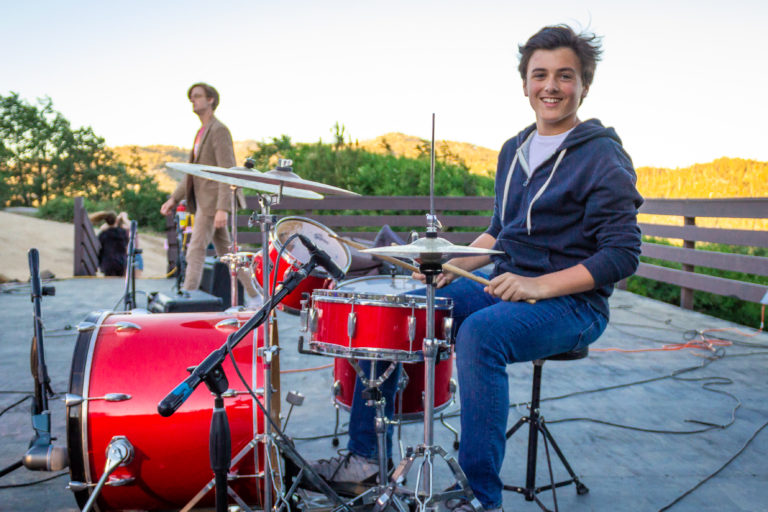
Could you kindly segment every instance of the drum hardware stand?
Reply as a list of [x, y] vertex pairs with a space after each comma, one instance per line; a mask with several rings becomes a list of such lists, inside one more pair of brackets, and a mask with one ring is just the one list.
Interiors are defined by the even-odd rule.
[[[179, 212], [180, 205], [177, 209], [175, 214], [176, 230], [176, 235], [178, 248], [178, 252], [176, 264], [176, 288], [178, 294], [182, 294], [182, 285], [186, 270], [186, 249], [184, 245], [184, 232], [187, 228], [190, 216], [185, 210]], [[182, 218], [182, 212], [184, 217]]]
[[[104, 485], [108, 485], [107, 480], [118, 466], [127, 464], [132, 460], [134, 453], [134, 448], [125, 436], [115, 436], [110, 442], [107, 448], [107, 457], [105, 465], [104, 472], [96, 485], [84, 507], [81, 512], [89, 512], [93, 507]], [[123, 486], [131, 481], [123, 481]]]
[[[484, 509], [474, 494], [463, 472], [454, 458], [448, 455], [443, 448], [434, 444], [433, 424], [434, 420], [434, 398], [435, 366], [439, 350], [449, 348], [450, 344], [447, 340], [439, 340], [435, 338], [435, 304], [436, 278], [442, 271], [441, 253], [425, 253], [419, 262], [419, 272], [425, 276], [427, 309], [426, 316], [426, 335], [423, 341], [423, 352], [425, 367], [424, 406], [424, 443], [413, 449], [409, 447], [406, 452], [406, 456], [395, 470], [386, 489], [376, 501], [374, 512], [383, 512], [395, 495], [397, 485], [403, 482], [415, 459], [420, 457], [424, 458], [417, 474], [414, 496], [420, 512], [434, 512], [438, 510], [437, 503], [457, 497], [464, 497], [477, 512]], [[443, 459], [452, 471], [460, 489], [437, 493], [433, 492], [432, 468], [435, 454]], [[436, 240], [441, 225], [434, 211], [434, 181], [435, 159], [434, 145], [435, 135], [435, 116], [433, 112], [432, 117], [432, 132], [430, 178], [430, 212], [426, 216], [426, 238]]]
[[[158, 405], [158, 412], [165, 417], [172, 415], [186, 400], [201, 382], [205, 382], [211, 391], [219, 395], [227, 390], [226, 377], [221, 366], [228, 353], [250, 332], [255, 328], [265, 324], [271, 312], [318, 264], [314, 255], [299, 271], [291, 272], [277, 291], [258, 312], [234, 333], [230, 334], [226, 342], [219, 348], [210, 353], [201, 363], [192, 370], [191, 375], [170, 392]], [[269, 410], [269, 399], [271, 382], [269, 374], [265, 379], [264, 405], [254, 399], [257, 405], [265, 414], [265, 436], [258, 436], [266, 441], [266, 450], [270, 450], [270, 442], [274, 443], [281, 452], [301, 467], [300, 478], [305, 476], [339, 507], [351, 510], [322, 478], [314, 472], [285, 437], [275, 423], [274, 435], [270, 427], [274, 422]], [[212, 421], [212, 431], [214, 426], [219, 429], [217, 441], [223, 443], [227, 432], [222, 433], [220, 429], [222, 421], [226, 424], [226, 417], [215, 411]], [[271, 482], [268, 466], [264, 482], [265, 500], [265, 511], [271, 510], [272, 506], [266, 507], [267, 493]], [[262, 349], [267, 364], [271, 363], [271, 357], [277, 351], [277, 347]], [[216, 459], [223, 461], [223, 456], [218, 452]], [[226, 469], [230, 466], [229, 458], [226, 459]], [[219, 475], [221, 471], [214, 468], [215, 475]], [[219, 500], [217, 491], [217, 512]], [[223, 484], [226, 485], [226, 473]], [[217, 477], [217, 485], [221, 479]], [[212, 463], [214, 462], [212, 449]]]
[[129, 311], [136, 307], [135, 281], [134, 264], [136, 251], [135, 246], [135, 242], [137, 227], [137, 223], [134, 219], [130, 224], [130, 232], [128, 250], [128, 256], [126, 268], [124, 292], [123, 291], [124, 307], [124, 311]]

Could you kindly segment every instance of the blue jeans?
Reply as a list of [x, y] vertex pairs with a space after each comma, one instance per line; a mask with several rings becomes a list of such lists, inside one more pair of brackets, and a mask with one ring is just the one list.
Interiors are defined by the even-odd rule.
[[[485, 508], [501, 507], [503, 485], [499, 476], [506, 446], [506, 430], [509, 407], [509, 386], [506, 366], [511, 363], [529, 361], [588, 346], [598, 338], [607, 325], [607, 319], [586, 302], [567, 296], [539, 301], [535, 304], [502, 301], [485, 293], [482, 284], [462, 278], [437, 291], [437, 296], [453, 298], [453, 314], [456, 344], [455, 348], [461, 407], [461, 440], [459, 454], [459, 463], [466, 475], [472, 490]], [[350, 449], [357, 445], [350, 426]], [[353, 400], [352, 411], [360, 405]]]

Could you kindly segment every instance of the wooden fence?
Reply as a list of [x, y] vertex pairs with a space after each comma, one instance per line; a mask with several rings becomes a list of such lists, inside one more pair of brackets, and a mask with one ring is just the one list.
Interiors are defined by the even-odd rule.
[[74, 203], [74, 265], [73, 276], [89, 276], [96, 275], [98, 268], [98, 256], [100, 249], [100, 243], [91, 222], [85, 209], [82, 197], [76, 197]]
[[[696, 218], [729, 218], [768, 219], [768, 198], [741, 198], [733, 199], [647, 199], [641, 209], [640, 213], [682, 217], [683, 226], [642, 223], [641, 228], [644, 235], [683, 240], [682, 247], [643, 242], [642, 254], [649, 257], [682, 264], [681, 270], [642, 263], [635, 275], [681, 286], [681, 307], [692, 309], [694, 291], [702, 291], [729, 296], [752, 302], [766, 301], [767, 286], [695, 273], [696, 266], [768, 276], [768, 257], [749, 256], [696, 249], [696, 242], [708, 242], [764, 248], [768, 247], [768, 231], [704, 228], [696, 225]], [[411, 230], [423, 231], [425, 223], [424, 214], [396, 214], [403, 211], [429, 212], [429, 198], [421, 196], [363, 196], [359, 197], [329, 197], [319, 201], [287, 198], [280, 204], [271, 209], [279, 218], [289, 214], [310, 218], [321, 223], [343, 236], [372, 240], [380, 228], [386, 224], [406, 237]], [[487, 227], [489, 215], [493, 207], [493, 199], [489, 197], [437, 197], [435, 201], [435, 210], [444, 227], [441, 236], [455, 243], [465, 244], [470, 242]], [[239, 243], [260, 245], [261, 233], [238, 231]], [[248, 209], [258, 212], [259, 207], [257, 197], [247, 197]], [[248, 215], [239, 215], [238, 226], [245, 229], [248, 224]], [[175, 245], [175, 233], [168, 234], [169, 246]], [[456, 231], [457, 227], [466, 231]]]

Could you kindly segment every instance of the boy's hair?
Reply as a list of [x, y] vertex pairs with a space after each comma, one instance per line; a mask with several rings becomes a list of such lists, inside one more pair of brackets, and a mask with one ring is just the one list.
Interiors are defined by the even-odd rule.
[[215, 111], [219, 103], [219, 94], [217, 90], [209, 84], [205, 83], [194, 83], [188, 90], [187, 96], [191, 101], [191, 96], [192, 90], [196, 87], [201, 87], [204, 91], [208, 99], [213, 98], [212, 110]]
[[528, 64], [533, 53], [538, 49], [551, 50], [563, 47], [572, 49], [580, 61], [583, 85], [588, 88], [593, 81], [596, 65], [602, 53], [601, 44], [601, 37], [594, 34], [584, 32], [577, 35], [570, 26], [563, 24], [544, 27], [528, 39], [527, 43], [518, 46], [520, 63], [518, 69], [523, 80], [526, 80]]

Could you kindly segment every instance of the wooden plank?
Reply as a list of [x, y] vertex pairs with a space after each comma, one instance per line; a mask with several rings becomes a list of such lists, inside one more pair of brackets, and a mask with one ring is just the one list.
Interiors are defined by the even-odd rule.
[[679, 247], [650, 243], [642, 243], [642, 255], [648, 257], [705, 267], [768, 276], [768, 258], [762, 257], [702, 250], [692, 250]]
[[686, 272], [645, 263], [641, 263], [635, 275], [667, 283], [724, 296], [732, 296], [746, 301], [759, 303], [768, 291], [768, 287], [761, 285], [701, 274]]
[[[423, 196], [368, 196], [342, 197], [328, 196], [321, 200], [314, 200], [290, 198], [285, 198], [278, 204], [271, 208], [276, 211], [283, 210], [308, 210], [312, 211], [325, 210], [423, 210], [427, 212], [430, 206], [429, 197]], [[474, 210], [484, 210], [491, 211], [493, 207], [493, 198], [481, 196], [463, 196], [458, 197], [435, 197], [435, 210], [455, 210], [459, 211]], [[247, 208], [259, 212], [258, 198], [254, 196], [246, 196]]]
[[707, 199], [652, 199], [646, 199], [640, 209], [640, 213], [664, 215], [673, 215], [693, 217], [749, 218], [768, 218], [768, 198], [729, 198]]
[[713, 228], [704, 228], [696, 226], [672, 226], [653, 224], [641, 223], [640, 227], [643, 235], [649, 236], [707, 242], [756, 247], [768, 247], [768, 231], [742, 230], [733, 230]]

